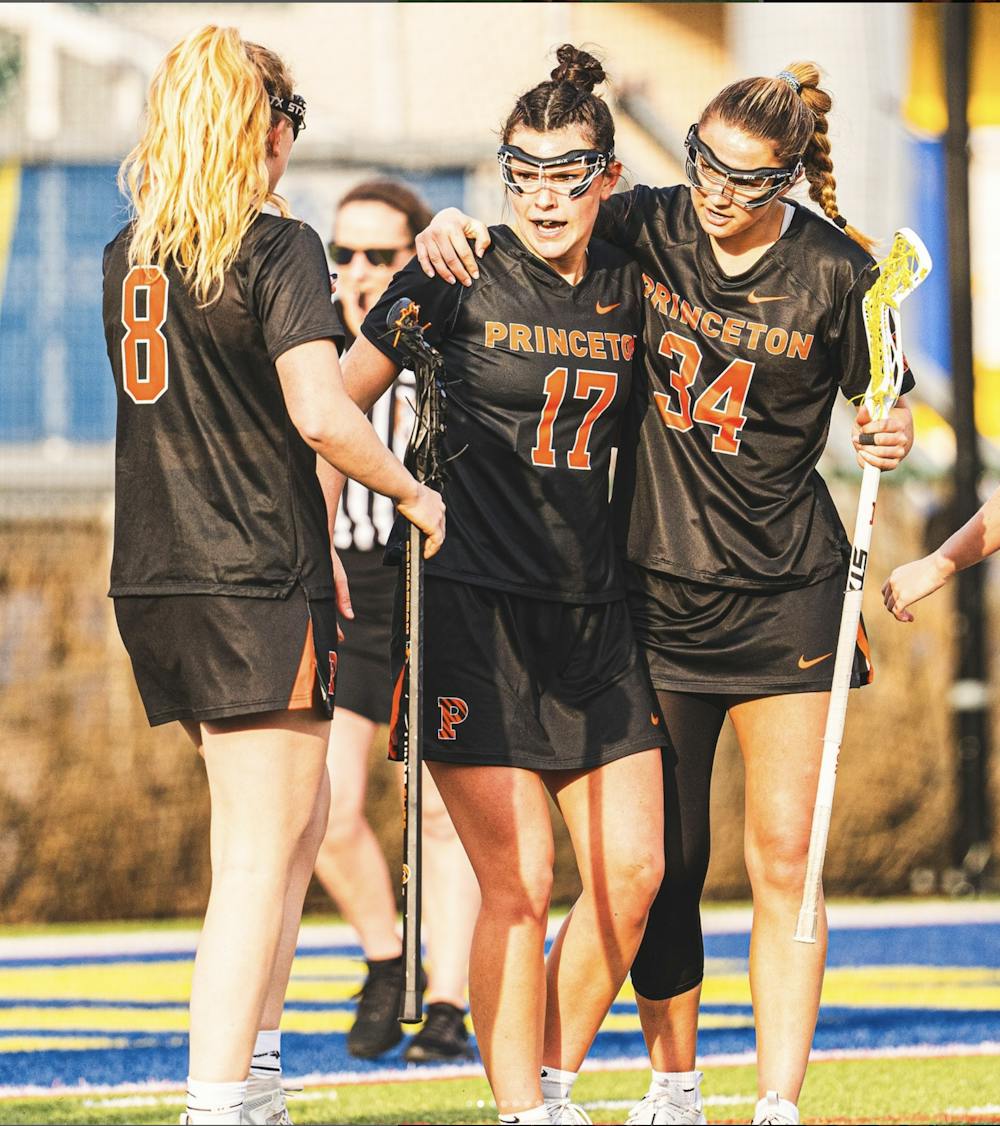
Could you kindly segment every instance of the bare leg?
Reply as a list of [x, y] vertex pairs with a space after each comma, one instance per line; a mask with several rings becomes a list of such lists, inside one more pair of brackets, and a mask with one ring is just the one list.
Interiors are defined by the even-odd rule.
[[469, 977], [470, 1004], [479, 1049], [499, 1112], [512, 1114], [542, 1104], [540, 1075], [545, 995], [544, 943], [551, 889], [554, 848], [545, 789], [537, 773], [515, 768], [429, 763], [430, 769], [476, 874], [482, 894], [482, 905], [473, 936]]
[[191, 1001], [190, 1076], [206, 1082], [242, 1081], [247, 1076], [253, 1047], [273, 975], [294, 859], [309, 825], [322, 781], [329, 724], [311, 712], [287, 711], [201, 725], [201, 745], [206, 764], [212, 803], [211, 841], [212, 885], [205, 921], [196, 956]]
[[801, 944], [793, 940], [804, 880], [810, 830], [829, 695], [825, 692], [755, 698], [732, 705], [730, 712], [744, 757], [746, 781], [745, 857], [755, 900], [750, 953], [750, 981], [757, 1033], [758, 1093], [776, 1089], [782, 1097], [796, 1103], [802, 1086], [818, 1014], [827, 948], [826, 911], [821, 901], [816, 945]]
[[429, 770], [425, 770], [422, 789], [424, 931], [428, 958], [428, 983], [426, 1003], [447, 1002], [459, 1008], [465, 1008], [471, 943], [481, 903], [479, 885], [472, 867]]
[[270, 984], [262, 1014], [260, 1028], [265, 1029], [279, 1029], [292, 965], [296, 950], [304, 900], [313, 871], [318, 850], [327, 826], [330, 797], [329, 774], [325, 773], [322, 779], [310, 821], [301, 838], [294, 857], [284, 908], [281, 937]]
[[572, 840], [583, 885], [582, 893], [567, 916], [550, 953], [547, 965], [547, 999], [543, 1064], [563, 1070], [578, 1071], [601, 1024], [625, 979], [644, 931], [649, 908], [663, 877], [663, 815], [661, 758], [659, 749], [634, 754], [589, 771], [546, 775], [546, 780], [565, 818]]
[[373, 722], [353, 712], [338, 708], [332, 725], [328, 756], [331, 791], [329, 821], [316, 863], [316, 875], [347, 921], [357, 932], [366, 958], [372, 961], [397, 958], [403, 950], [397, 928], [396, 902], [386, 861], [379, 843], [364, 814], [370, 751], [377, 728]]
[[700, 984], [689, 991], [664, 1000], [651, 1000], [636, 994], [636, 1001], [643, 1033], [653, 1069], [662, 1072], [689, 1072], [695, 1069], [698, 1016], [702, 988]]

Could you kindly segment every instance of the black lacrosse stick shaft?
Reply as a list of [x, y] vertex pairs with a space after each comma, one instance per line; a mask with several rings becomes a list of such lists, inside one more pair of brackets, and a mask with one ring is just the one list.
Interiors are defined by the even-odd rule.
[[[421, 978], [421, 852], [422, 823], [421, 808], [423, 713], [423, 561], [424, 535], [414, 524], [410, 526], [406, 547], [405, 616], [407, 656], [407, 716], [404, 746], [404, 801], [403, 938], [404, 987], [398, 1019], [404, 1023], [419, 1023], [423, 1014], [423, 984]], [[440, 353], [425, 340], [419, 321], [419, 307], [411, 301], [400, 301], [390, 311], [388, 327], [394, 346], [405, 355], [415, 375], [416, 389], [415, 421], [405, 460], [419, 482], [441, 486], [445, 476], [440, 447], [444, 432], [444, 364]]]

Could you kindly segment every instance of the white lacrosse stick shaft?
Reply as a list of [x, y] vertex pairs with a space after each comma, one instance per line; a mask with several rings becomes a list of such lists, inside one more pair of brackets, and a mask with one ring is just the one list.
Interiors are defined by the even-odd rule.
[[875, 508], [881, 473], [877, 467], [866, 465], [863, 474], [851, 556], [847, 590], [845, 596], [836, 651], [830, 700], [822, 745], [822, 756], [811, 831], [803, 896], [794, 937], [797, 941], [811, 943], [816, 941], [818, 921], [818, 905], [835, 789], [837, 766], [843, 735], [862, 606], [864, 581], [870, 547]]
[[[818, 912], [839, 756], [845, 722], [878, 489], [882, 471], [868, 464], [864, 468], [836, 654], [811, 831], [804, 888], [794, 939], [799, 942], [815, 943], [818, 929]], [[869, 344], [871, 379], [865, 399], [872, 420], [886, 418], [900, 393], [905, 366], [898, 313], [898, 304], [925, 279], [931, 268], [930, 256], [920, 239], [907, 228], [895, 233], [891, 253], [881, 265], [881, 275], [864, 299], [865, 326]]]

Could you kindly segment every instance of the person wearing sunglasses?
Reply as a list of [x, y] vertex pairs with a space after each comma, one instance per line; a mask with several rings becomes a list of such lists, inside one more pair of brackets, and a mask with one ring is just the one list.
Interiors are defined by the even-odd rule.
[[[346, 627], [339, 653], [337, 707], [331, 729], [328, 757], [331, 791], [329, 823], [316, 863], [316, 876], [358, 934], [368, 970], [347, 1042], [349, 1052], [358, 1058], [375, 1058], [394, 1048], [404, 1036], [397, 1017], [404, 980], [393, 877], [364, 810], [370, 757], [379, 726], [390, 718], [392, 690], [389, 656], [395, 569], [383, 565], [383, 551], [395, 517], [392, 504], [357, 481], [347, 480], [336, 512], [333, 541], [349, 582], [355, 617]], [[425, 996], [427, 1020], [403, 1051], [407, 1062], [426, 1062], [465, 1058], [471, 1054], [465, 1020], [469, 949], [479, 903], [479, 889], [471, 867], [429, 772], [423, 772], [423, 901], [429, 975]], [[350, 345], [358, 334], [364, 317], [413, 253], [413, 235], [430, 221], [430, 211], [417, 193], [401, 181], [381, 178], [357, 183], [338, 202], [328, 254], [339, 273], [336, 301]], [[401, 457], [412, 426], [413, 376], [405, 370], [372, 407], [368, 415], [383, 441]]]
[[[631, 973], [653, 1075], [649, 1091], [629, 1116], [629, 1123], [704, 1123], [695, 1051], [704, 957], [699, 907], [709, 856], [709, 790], [717, 739], [727, 715], [735, 728], [746, 768], [745, 853], [754, 902], [750, 973], [757, 1039], [759, 1097], [754, 1123], [795, 1123], [818, 1010], [826, 953], [825, 916], [815, 946], [794, 942], [850, 545], [825, 484], [816, 472], [837, 393], [860, 402], [870, 375], [861, 301], [877, 276], [869, 239], [847, 223], [838, 206], [826, 121], [832, 102], [813, 63], [797, 62], [776, 76], [744, 79], [721, 90], [686, 135], [686, 186], [638, 187], [605, 203], [596, 233], [635, 255], [643, 271], [647, 392], [621, 445], [616, 483], [631, 614], [673, 746], [663, 753], [666, 873]], [[443, 213], [416, 243], [426, 272], [473, 284], [489, 239], [484, 225], [460, 213]], [[913, 444], [912, 418], [902, 398], [886, 420], [873, 423], [862, 405], [853, 424], [858, 463], [893, 470]], [[871, 679], [863, 627], [852, 670], [854, 687]], [[803, 176], [821, 215], [787, 198]]]

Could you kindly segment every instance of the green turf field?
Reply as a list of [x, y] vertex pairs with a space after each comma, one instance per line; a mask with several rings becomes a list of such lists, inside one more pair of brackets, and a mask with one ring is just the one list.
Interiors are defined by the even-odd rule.
[[[800, 1105], [804, 1120], [815, 1123], [994, 1123], [1000, 1121], [1000, 1067], [995, 1056], [953, 1058], [829, 1061], [813, 1063]], [[485, 1079], [464, 1079], [347, 1085], [338, 1089], [309, 1090], [290, 1104], [296, 1123], [388, 1124], [393, 1123], [492, 1123], [497, 1120]], [[0, 1123], [147, 1124], [173, 1122], [184, 1106], [179, 1092], [175, 1095], [75, 1096], [0, 1101]], [[632, 1071], [583, 1074], [573, 1094], [597, 1123], [623, 1122], [632, 1101], [642, 1092], [647, 1074]], [[704, 1088], [709, 1122], [748, 1122], [755, 1099], [752, 1067], [720, 1067], [707, 1075]]]

